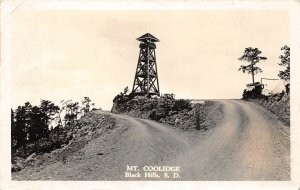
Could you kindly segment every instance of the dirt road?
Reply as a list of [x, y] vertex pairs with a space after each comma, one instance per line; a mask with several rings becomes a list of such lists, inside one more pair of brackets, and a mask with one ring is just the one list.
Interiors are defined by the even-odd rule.
[[[118, 127], [111, 131], [89, 142], [85, 147], [75, 154], [68, 157], [65, 162], [60, 162], [49, 164], [40, 169], [30, 167], [13, 174], [13, 180], [25, 179], [30, 180], [290, 180], [290, 155], [289, 126], [285, 126], [272, 114], [260, 106], [239, 100], [217, 100], [222, 106], [222, 120], [218, 122], [216, 127], [208, 131], [185, 131], [160, 124], [152, 121], [116, 115]], [[145, 178], [145, 170], [152, 168], [148, 166], [179, 166], [181, 171], [171, 172], [165, 172], [147, 173], [149, 178]], [[138, 166], [135, 171], [129, 171], [128, 166]], [[125, 177], [127, 171], [127, 179]]]

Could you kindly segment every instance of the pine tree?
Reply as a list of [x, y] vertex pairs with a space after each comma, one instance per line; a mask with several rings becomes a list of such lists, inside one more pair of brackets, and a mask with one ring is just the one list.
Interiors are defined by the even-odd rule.
[[289, 82], [290, 80], [290, 47], [286, 45], [281, 48], [282, 51], [283, 49], [284, 53], [284, 54], [279, 56], [280, 60], [280, 63], [277, 63], [281, 66], [283, 66], [287, 68], [283, 71], [280, 71], [278, 75], [280, 78], [284, 80]]
[[239, 69], [239, 71], [242, 70], [244, 74], [245, 73], [247, 72], [247, 73], [252, 75], [252, 81], [253, 85], [255, 83], [254, 76], [255, 75], [258, 73], [264, 71], [259, 67], [255, 65], [262, 60], [266, 60], [267, 58], [259, 55], [262, 53], [258, 48], [247, 47], [249, 48], [245, 48], [244, 53], [239, 59], [241, 61], [246, 61], [250, 63], [249, 65], [241, 65]]
[[92, 103], [91, 99], [88, 97], [83, 97], [85, 98], [81, 101], [82, 105], [82, 109], [84, 113], [85, 114], [89, 112], [91, 108], [91, 107], [95, 105], [96, 104]]

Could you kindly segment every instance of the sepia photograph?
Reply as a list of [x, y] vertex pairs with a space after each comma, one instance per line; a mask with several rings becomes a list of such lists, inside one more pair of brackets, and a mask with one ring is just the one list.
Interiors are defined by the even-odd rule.
[[277, 182], [297, 190], [300, 186], [294, 159], [298, 160], [299, 140], [293, 142], [293, 134], [299, 134], [297, 127], [300, 103], [297, 99], [297, 67], [290, 66], [291, 56], [299, 52], [299, 46], [293, 45], [295, 33], [295, 11], [292, 7], [300, 6], [298, 1], [289, 1], [285, 4], [273, 3], [274, 7], [258, 2], [251, 8], [244, 8], [248, 5], [224, 3], [224, 7], [193, 1], [177, 1], [159, 4], [151, 3], [132, 4], [124, 8], [122, 3], [102, 3], [98, 1], [72, 3], [44, 1], [36, 4], [20, 1], [6, 5], [1, 17], [1, 54], [6, 53], [1, 60], [1, 102], [5, 127], [1, 131], [5, 139], [8, 177], [0, 177], [11, 182], [4, 189], [12, 189], [23, 182], [70, 182], [83, 183], [90, 181], [108, 183], [100, 189], [109, 189], [111, 183], [130, 181], [134, 183], [159, 182], [176, 186], [176, 182], [199, 182], [228, 181], [241, 184], [248, 182]]

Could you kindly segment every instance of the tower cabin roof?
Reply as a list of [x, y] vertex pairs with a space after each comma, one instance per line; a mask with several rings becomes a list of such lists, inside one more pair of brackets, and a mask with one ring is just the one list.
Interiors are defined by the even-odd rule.
[[149, 33], [147, 33], [143, 35], [140, 37], [136, 39], [139, 41], [145, 41], [150, 40], [152, 42], [159, 42], [160, 40], [151, 34]]

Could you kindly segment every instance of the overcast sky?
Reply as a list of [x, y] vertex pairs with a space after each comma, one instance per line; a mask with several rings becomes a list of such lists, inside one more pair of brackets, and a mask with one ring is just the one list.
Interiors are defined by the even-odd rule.
[[55, 11], [40, 11], [36, 12], [16, 11], [12, 16], [12, 108], [29, 101], [33, 104], [38, 104], [41, 99], [48, 99], [58, 103], [62, 100], [71, 99], [77, 101], [81, 100], [84, 96], [88, 96], [96, 103], [96, 107], [110, 109], [112, 105], [112, 99], [127, 86], [132, 87], [139, 51], [136, 38], [148, 32], [160, 39], [156, 50], [159, 81], [161, 93], [174, 93], [177, 98], [209, 99], [228, 98], [240, 98], [245, 85], [251, 82], [251, 76], [238, 71], [239, 64], [247, 64], [238, 60], [246, 47], [258, 47], [269, 60], [258, 64], [265, 71], [261, 74], [256, 75], [256, 81], [260, 81], [260, 77], [278, 78], [277, 75], [281, 67], [277, 65], [282, 46], [289, 43], [289, 16], [287, 11], [256, 10], [217, 10], [179, 11], [173, 10], [149, 11], [110, 11], [106, 10], [94, 11], [69, 11], [57, 10]]

